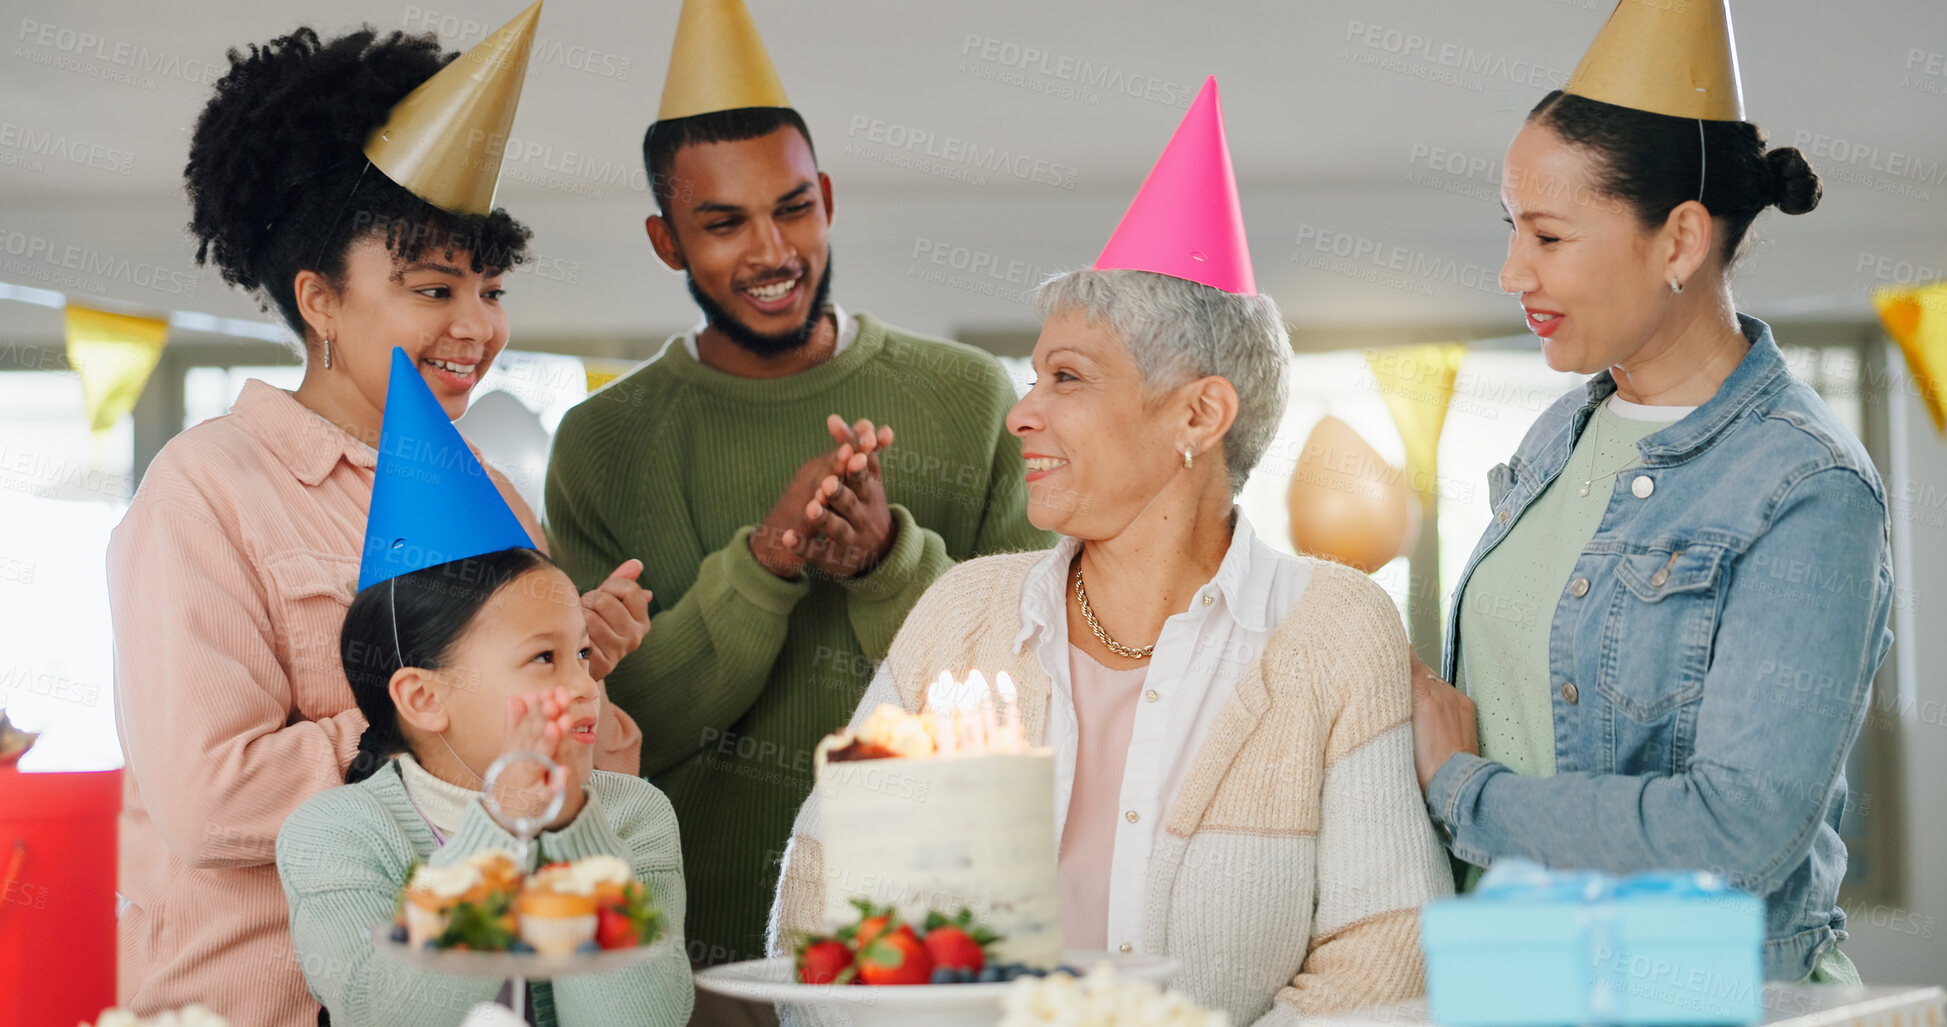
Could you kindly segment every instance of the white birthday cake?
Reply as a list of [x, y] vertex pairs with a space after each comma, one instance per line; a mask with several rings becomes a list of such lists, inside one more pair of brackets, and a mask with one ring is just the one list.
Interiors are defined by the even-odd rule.
[[945, 675], [929, 689], [925, 711], [915, 716], [890, 705], [879, 707], [857, 731], [845, 730], [822, 741], [815, 754], [824, 859], [827, 929], [859, 919], [854, 899], [893, 909], [906, 924], [921, 925], [930, 911], [954, 916], [962, 908], [1001, 938], [992, 946], [994, 962], [1051, 968], [1061, 963], [1052, 751], [1025, 745], [1012, 683], [1000, 674], [992, 692], [977, 672], [961, 683]]

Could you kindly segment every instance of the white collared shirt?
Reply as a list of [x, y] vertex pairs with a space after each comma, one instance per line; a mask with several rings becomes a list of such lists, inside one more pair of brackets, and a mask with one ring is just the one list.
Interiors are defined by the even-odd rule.
[[[856, 318], [848, 315], [836, 302], [827, 304], [827, 309], [835, 319], [837, 335], [833, 357], [840, 355], [859, 335], [859, 325]], [[702, 363], [697, 338], [708, 325], [708, 320], [704, 317], [681, 337], [682, 343], [693, 360]]]
[[[1255, 662], [1270, 634], [1298, 602], [1311, 578], [1311, 562], [1278, 552], [1257, 539], [1245, 515], [1237, 509], [1232, 542], [1215, 576], [1192, 596], [1188, 610], [1167, 618], [1149, 663], [1142, 700], [1137, 703], [1120, 791], [1122, 811], [1110, 872], [1106, 942], [1111, 950], [1141, 951], [1143, 892], [1153, 843], [1200, 747], [1244, 672]], [[1022, 628], [1012, 647], [1017, 653], [1030, 643], [1053, 684], [1044, 743], [1056, 751], [1056, 837], [1061, 838], [1075, 779], [1078, 733], [1070, 674], [1066, 608], [1070, 566], [1081, 542], [1063, 536], [1051, 552], [1030, 570], [1022, 590]]]

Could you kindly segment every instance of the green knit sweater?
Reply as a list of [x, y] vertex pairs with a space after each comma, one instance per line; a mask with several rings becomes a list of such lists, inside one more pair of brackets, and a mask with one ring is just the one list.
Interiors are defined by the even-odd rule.
[[[929, 584], [954, 562], [985, 554], [1047, 548], [1053, 539], [1026, 521], [1023, 461], [1003, 421], [1016, 395], [996, 360], [969, 346], [907, 334], [861, 313], [856, 341], [828, 361], [790, 377], [762, 380], [736, 377], [702, 365], [675, 339], [657, 357], [593, 394], [563, 418], [554, 440], [544, 497], [551, 552], [581, 588], [591, 588], [630, 556], [643, 559], [642, 585], [654, 592], [649, 636], [605, 681], [611, 699], [633, 716], [643, 730], [642, 769], [669, 797], [681, 822], [690, 910], [687, 931], [692, 961], [712, 963], [763, 957], [766, 920], [791, 822], [812, 786], [812, 753], [820, 738], [846, 724], [905, 616]], [[746, 542], [803, 462], [833, 447], [824, 422], [832, 414], [892, 426], [897, 438], [880, 462], [898, 533], [888, 557], [862, 578], [838, 580], [812, 572], [788, 582], [763, 569]]]
[[[363, 782], [328, 790], [310, 799], [287, 819], [276, 840], [276, 863], [290, 909], [291, 941], [312, 994], [329, 1011], [333, 1024], [348, 1027], [442, 1027], [460, 1024], [472, 1005], [493, 1000], [504, 982], [423, 972], [378, 953], [366, 931], [393, 916], [397, 896], [415, 859], [446, 866], [485, 848], [513, 849], [516, 839], [493, 821], [476, 798], [469, 806], [458, 830], [442, 846], [410, 801], [395, 764], [388, 764]], [[685, 898], [676, 819], [668, 801], [650, 785], [631, 776], [595, 771], [588, 778], [585, 805], [571, 825], [537, 839], [541, 863], [610, 854], [627, 860], [664, 914], [675, 938], [662, 954], [638, 968], [532, 984], [533, 1010], [538, 1027], [622, 1024], [680, 1027], [689, 1021], [694, 995], [681, 932]]]

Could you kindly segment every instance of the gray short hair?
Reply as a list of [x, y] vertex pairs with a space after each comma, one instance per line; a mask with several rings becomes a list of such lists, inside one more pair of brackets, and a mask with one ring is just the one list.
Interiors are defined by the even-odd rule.
[[1265, 295], [1243, 296], [1168, 275], [1143, 271], [1082, 269], [1050, 277], [1033, 291], [1037, 311], [1044, 320], [1067, 309], [1081, 312], [1090, 325], [1105, 324], [1126, 344], [1150, 396], [1157, 396], [1196, 378], [1217, 374], [1230, 382], [1240, 398], [1236, 420], [1224, 438], [1224, 454], [1234, 496], [1240, 490], [1277, 430], [1285, 408], [1290, 345], [1288, 333], [1275, 302]]

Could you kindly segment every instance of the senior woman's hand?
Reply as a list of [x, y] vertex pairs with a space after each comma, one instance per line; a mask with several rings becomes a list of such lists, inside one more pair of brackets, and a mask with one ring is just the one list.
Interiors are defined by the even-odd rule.
[[1423, 662], [1415, 652], [1412, 656], [1414, 753], [1416, 771], [1423, 794], [1442, 765], [1456, 752], [1479, 753], [1476, 711], [1471, 699], [1443, 679]]

